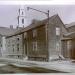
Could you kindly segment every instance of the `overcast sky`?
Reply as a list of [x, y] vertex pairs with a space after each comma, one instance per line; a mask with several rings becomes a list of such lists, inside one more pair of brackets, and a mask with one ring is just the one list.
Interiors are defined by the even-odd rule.
[[[75, 6], [73, 5], [59, 5], [61, 6], [57, 5], [34, 5], [30, 6], [29, 4], [29, 8], [30, 7], [41, 10], [47, 12], [45, 11], [50, 10], [50, 16], [55, 15], [53, 14], [58, 14], [63, 22], [65, 24], [72, 23], [70, 22], [75, 22]], [[17, 25], [17, 23], [18, 9], [22, 6], [18, 5], [0, 5], [0, 26], [10, 27], [8, 26], [13, 25], [15, 28]], [[29, 25], [32, 19], [36, 19], [41, 20], [47, 18], [47, 16], [45, 14], [32, 10], [27, 11], [26, 7], [27, 9], [27, 4], [25, 7], [24, 5], [26, 19], [27, 23], [26, 22], [25, 26]]]

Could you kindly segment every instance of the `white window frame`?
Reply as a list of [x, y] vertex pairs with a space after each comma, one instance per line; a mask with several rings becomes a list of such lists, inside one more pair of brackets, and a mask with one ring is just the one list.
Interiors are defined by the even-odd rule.
[[60, 36], [60, 27], [56, 27], [56, 36]]

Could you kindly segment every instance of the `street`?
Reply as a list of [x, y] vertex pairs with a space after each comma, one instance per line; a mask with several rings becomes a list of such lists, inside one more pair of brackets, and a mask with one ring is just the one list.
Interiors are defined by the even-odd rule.
[[20, 67], [22, 68], [11, 65], [4, 65], [6, 66], [1, 66], [0, 69], [0, 74], [11, 73], [65, 73], [63, 72], [52, 70], [42, 68], [34, 67]]
[[69, 72], [74, 73], [75, 71], [75, 65], [74, 67], [75, 63], [73, 63], [69, 61], [62, 61], [64, 60], [57, 61], [43, 62], [34, 61], [24, 60], [15, 59], [5, 58], [0, 58], [0, 73], [68, 73]]

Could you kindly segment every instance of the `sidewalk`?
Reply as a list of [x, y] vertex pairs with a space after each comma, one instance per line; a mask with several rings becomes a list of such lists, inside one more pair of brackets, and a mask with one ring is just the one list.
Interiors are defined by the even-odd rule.
[[73, 63], [70, 61], [66, 61], [62, 60], [54, 61], [47, 62], [33, 61], [25, 60], [15, 59], [1, 58], [0, 57], [0, 61], [3, 61], [10, 64], [14, 65], [18, 67], [39, 67], [53, 70], [65, 72], [75, 73], [75, 63]]

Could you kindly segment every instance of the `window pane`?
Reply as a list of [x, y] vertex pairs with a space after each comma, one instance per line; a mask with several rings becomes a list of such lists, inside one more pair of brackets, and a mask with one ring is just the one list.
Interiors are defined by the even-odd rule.
[[22, 19], [22, 24], [24, 24], [24, 19]]
[[22, 11], [22, 15], [25, 15], [23, 13]]
[[17, 51], [19, 51], [19, 44], [17, 44]]
[[56, 27], [56, 35], [60, 35], [60, 28], [58, 27]]
[[36, 37], [37, 35], [37, 30], [35, 30], [37, 29], [33, 30], [33, 37]]

